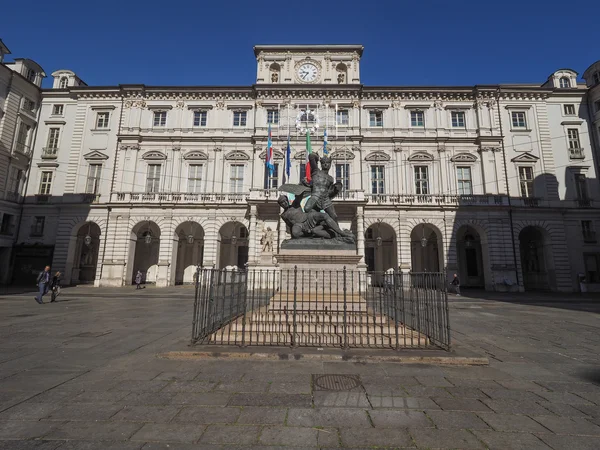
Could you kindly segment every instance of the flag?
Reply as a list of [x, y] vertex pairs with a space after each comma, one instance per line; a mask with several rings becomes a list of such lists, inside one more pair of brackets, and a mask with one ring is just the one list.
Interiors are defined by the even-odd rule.
[[310, 138], [310, 132], [311, 131], [307, 130], [306, 139], [306, 161], [305, 168], [306, 178], [309, 182], [312, 180], [311, 173], [311, 168], [309, 158], [309, 156], [312, 152], [312, 150]]
[[266, 165], [269, 171], [269, 177], [273, 177], [274, 172], [273, 151], [271, 133], [271, 127], [269, 123], [268, 134], [267, 150], [266, 161]]
[[288, 133], [287, 149], [286, 150], [286, 167], [285, 171], [287, 179], [288, 183], [290, 179], [291, 165], [291, 156], [290, 137]]
[[327, 148], [327, 129], [325, 129], [324, 132], [324, 140], [323, 151], [324, 155], [328, 155], [329, 152]]

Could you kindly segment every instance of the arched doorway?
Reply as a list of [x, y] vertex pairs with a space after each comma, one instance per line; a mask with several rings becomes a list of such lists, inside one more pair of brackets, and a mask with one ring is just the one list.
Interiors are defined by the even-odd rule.
[[189, 221], [181, 224], [176, 228], [174, 236], [172, 260], [174, 265], [171, 275], [173, 279], [171, 284], [189, 284], [194, 282], [194, 276], [197, 265], [202, 265], [203, 260], [204, 242], [204, 231], [201, 225], [193, 221]]
[[415, 227], [411, 233], [411, 272], [440, 272], [444, 268], [443, 257], [443, 246], [442, 235], [438, 228], [430, 224], [423, 223]]
[[393, 228], [387, 224], [379, 222], [370, 226], [365, 233], [365, 260], [368, 272], [374, 273], [373, 278], [373, 284], [380, 284], [383, 280], [383, 274], [389, 269], [397, 269], [397, 252], [396, 235]]
[[550, 286], [548, 273], [549, 271], [548, 262], [551, 258], [547, 253], [551, 250], [547, 248], [548, 243], [543, 232], [539, 227], [529, 226], [523, 229], [519, 235], [519, 241], [521, 261], [521, 266], [523, 278], [523, 283], [525, 290], [550, 290]]
[[100, 247], [100, 237], [101, 231], [99, 226], [93, 222], [87, 222], [79, 228], [76, 239], [75, 256], [73, 263], [71, 283], [76, 284], [93, 284], [96, 277], [98, 258]]
[[459, 228], [456, 234], [456, 244], [458, 273], [461, 285], [465, 287], [474, 287], [485, 288], [485, 261], [486, 257], [487, 243], [483, 243], [480, 235], [474, 227], [466, 225]]
[[141, 271], [143, 281], [147, 283], [155, 283], [157, 274], [160, 246], [160, 228], [155, 222], [149, 221], [145, 221], [139, 223], [133, 227], [130, 238], [129, 259], [129, 282], [134, 284], [135, 276], [138, 270]]
[[248, 230], [242, 223], [236, 222], [228, 222], [222, 226], [219, 232], [219, 242], [218, 265], [220, 269], [230, 266], [235, 266], [239, 269], [244, 269], [248, 261]]

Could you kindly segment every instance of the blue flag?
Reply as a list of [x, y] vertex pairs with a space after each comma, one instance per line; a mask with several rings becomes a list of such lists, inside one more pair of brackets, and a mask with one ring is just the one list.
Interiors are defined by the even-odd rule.
[[323, 151], [324, 155], [328, 155], [329, 152], [327, 148], [327, 129], [325, 129], [324, 132], [324, 140]]
[[272, 142], [271, 131], [271, 127], [269, 123], [268, 134], [267, 150], [266, 161], [266, 165], [269, 171], [269, 176], [273, 178], [274, 170], [273, 151]]
[[288, 134], [288, 139], [286, 153], [286, 167], [285, 171], [287, 178], [288, 183], [290, 179], [291, 167], [291, 152], [290, 141], [290, 137]]

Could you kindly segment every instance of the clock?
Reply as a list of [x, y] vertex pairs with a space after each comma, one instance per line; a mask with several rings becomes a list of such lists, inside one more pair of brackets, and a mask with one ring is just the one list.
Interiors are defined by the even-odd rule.
[[307, 83], [314, 82], [317, 78], [318, 72], [318, 68], [314, 64], [310, 63], [303, 63], [298, 69], [297, 74], [299, 79], [303, 82]]

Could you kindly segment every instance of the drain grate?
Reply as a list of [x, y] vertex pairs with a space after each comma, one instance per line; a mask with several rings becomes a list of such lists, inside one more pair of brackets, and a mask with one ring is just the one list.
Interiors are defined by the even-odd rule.
[[361, 383], [359, 375], [338, 374], [326, 374], [322, 375], [318, 374], [312, 374], [314, 391], [350, 391], [360, 387]]

